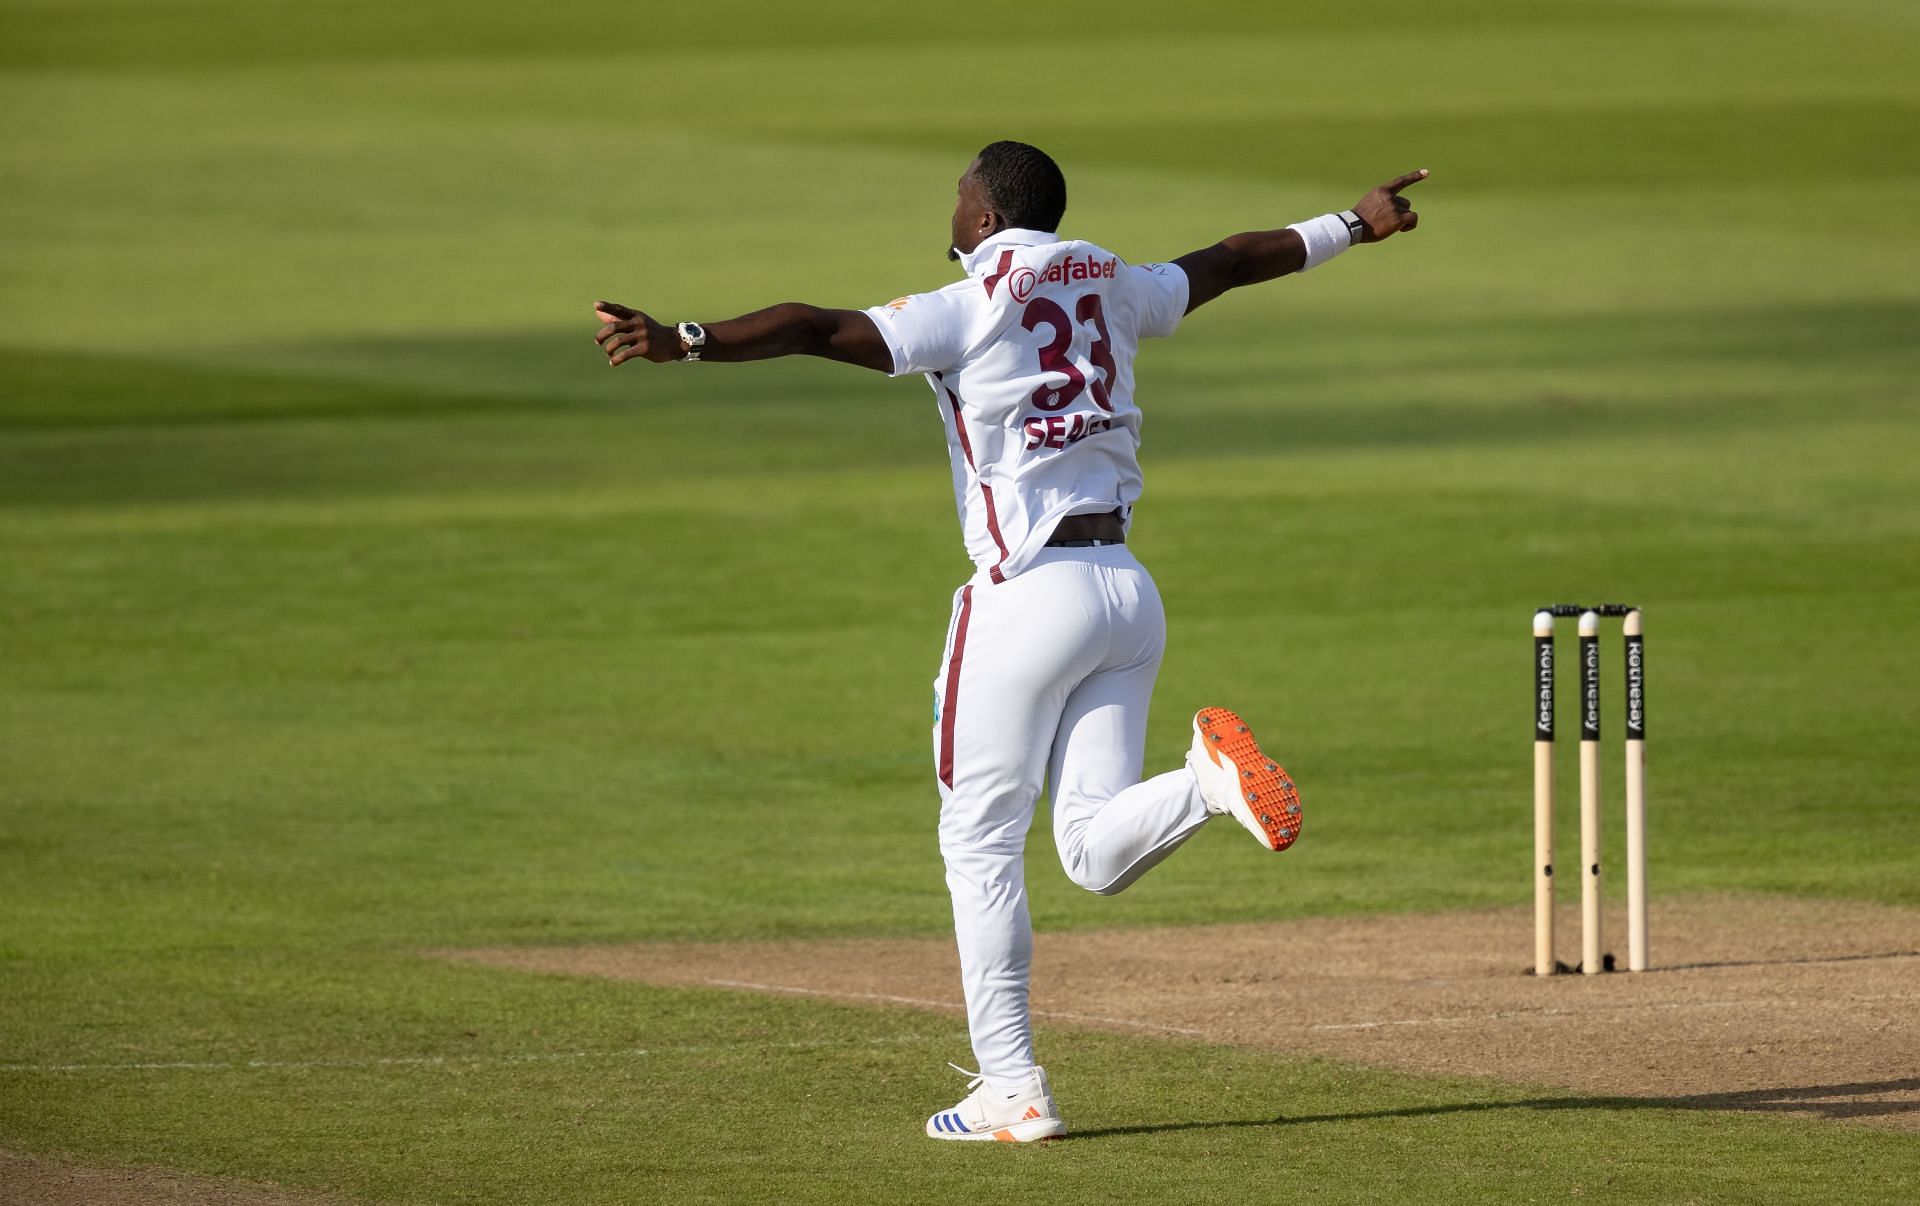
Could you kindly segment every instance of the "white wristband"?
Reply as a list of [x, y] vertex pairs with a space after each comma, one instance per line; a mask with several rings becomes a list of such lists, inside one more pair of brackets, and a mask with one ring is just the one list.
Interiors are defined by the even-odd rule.
[[1305, 245], [1306, 255], [1301, 271], [1313, 268], [1333, 258], [1351, 246], [1350, 226], [1342, 215], [1329, 213], [1309, 220], [1293, 224], [1286, 228], [1299, 233]]

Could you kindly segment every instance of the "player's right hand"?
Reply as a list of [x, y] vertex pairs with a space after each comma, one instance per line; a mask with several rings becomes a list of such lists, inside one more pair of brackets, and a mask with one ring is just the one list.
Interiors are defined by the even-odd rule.
[[596, 342], [608, 357], [611, 366], [617, 366], [631, 359], [642, 358], [657, 363], [665, 363], [682, 359], [686, 350], [677, 330], [659, 323], [646, 314], [618, 303], [600, 301], [595, 304], [595, 313], [604, 323], [595, 336]]
[[1418, 221], [1418, 214], [1411, 209], [1411, 203], [1399, 194], [1404, 189], [1428, 177], [1430, 170], [1422, 169], [1396, 178], [1367, 193], [1354, 207], [1354, 212], [1367, 224], [1368, 230], [1363, 242], [1380, 242], [1396, 233], [1414, 230]]

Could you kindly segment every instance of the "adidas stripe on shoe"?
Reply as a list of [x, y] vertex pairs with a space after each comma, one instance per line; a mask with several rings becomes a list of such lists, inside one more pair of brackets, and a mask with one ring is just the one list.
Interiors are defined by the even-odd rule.
[[1060, 1137], [1068, 1130], [1055, 1105], [1044, 1070], [1036, 1067], [1019, 1091], [1010, 1097], [988, 1088], [983, 1077], [951, 1065], [969, 1077], [969, 1096], [950, 1109], [935, 1114], [928, 1119], [925, 1134], [934, 1139], [970, 1141], [1026, 1142]]

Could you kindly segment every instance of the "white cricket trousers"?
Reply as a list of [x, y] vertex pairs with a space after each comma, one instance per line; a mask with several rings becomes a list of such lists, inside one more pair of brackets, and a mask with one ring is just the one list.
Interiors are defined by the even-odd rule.
[[942, 800], [939, 839], [947, 870], [973, 1050], [988, 1084], [1012, 1092], [1034, 1067], [1028, 996], [1032, 940], [1023, 865], [1024, 845], [1043, 782], [1050, 783], [1055, 844], [1071, 880], [1098, 894], [1117, 894], [1173, 851], [1209, 819], [1196, 780], [1186, 767], [1140, 781], [1150, 697], [1164, 649], [1165, 615], [1152, 578], [1124, 544], [1082, 548], [1047, 548], [1025, 572], [997, 585], [981, 574], [956, 594], [943, 666], [935, 682], [935, 753]]

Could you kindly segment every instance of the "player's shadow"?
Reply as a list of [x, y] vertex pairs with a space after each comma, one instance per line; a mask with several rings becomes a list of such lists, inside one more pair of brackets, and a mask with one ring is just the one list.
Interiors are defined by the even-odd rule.
[[1893, 1080], [1779, 1088], [1666, 1097], [1568, 1096], [1450, 1103], [1341, 1113], [1295, 1115], [1283, 1113], [1267, 1118], [1183, 1122], [1112, 1127], [1072, 1132], [1079, 1139], [1197, 1130], [1254, 1129], [1331, 1122], [1420, 1117], [1519, 1109], [1546, 1110], [1676, 1110], [1710, 1110], [1811, 1115], [1831, 1120], [1920, 1114], [1920, 1101], [1865, 1100], [1876, 1095], [1920, 1092], [1920, 1077]]

